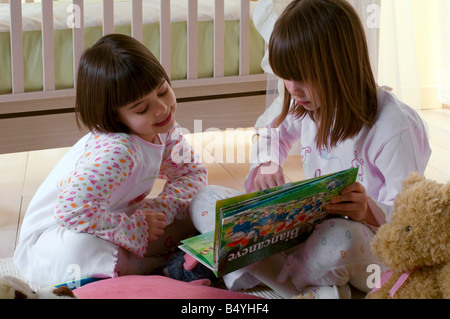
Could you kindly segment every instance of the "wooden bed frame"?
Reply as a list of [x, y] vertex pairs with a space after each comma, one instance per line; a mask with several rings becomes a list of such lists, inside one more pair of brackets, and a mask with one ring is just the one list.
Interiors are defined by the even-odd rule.
[[[197, 72], [198, 60], [196, 52], [197, 44], [198, 0], [188, 0], [188, 76], [186, 80], [177, 80], [172, 83], [178, 102], [177, 120], [182, 127], [193, 133], [197, 133], [194, 129], [194, 120], [201, 121], [201, 127], [203, 131], [209, 128], [225, 129], [230, 128], [253, 127], [257, 118], [265, 111], [267, 79], [266, 74], [251, 75], [249, 71], [249, 30], [251, 22], [250, 9], [250, 0], [241, 0], [239, 76], [224, 76], [224, 0], [215, 0], [214, 35], [214, 77], [199, 79]], [[43, 21], [42, 25], [44, 90], [37, 92], [24, 92], [22, 26], [22, 5], [19, 0], [10, 2], [11, 21], [11, 70], [13, 89], [11, 94], [0, 95], [0, 154], [70, 146], [87, 132], [79, 130], [76, 124], [74, 111], [75, 89], [55, 90], [53, 45], [53, 23], [52, 25], [53, 0], [42, 0]], [[160, 27], [161, 39], [160, 61], [170, 75], [171, 64], [166, 57], [170, 57], [170, 29], [170, 0], [161, 0], [160, 18], [162, 22]], [[142, 42], [142, 0], [132, 0], [132, 36]], [[83, 32], [84, 34], [83, 20], [80, 27], [73, 28], [74, 71], [78, 66], [78, 61], [84, 49]], [[113, 1], [103, 0], [103, 34], [111, 33], [115, 22], [109, 18], [113, 13]], [[83, 10], [84, 0], [73, 0], [73, 4], [78, 6]], [[9, 3], [9, 0], [0, 0], [1, 3]]]

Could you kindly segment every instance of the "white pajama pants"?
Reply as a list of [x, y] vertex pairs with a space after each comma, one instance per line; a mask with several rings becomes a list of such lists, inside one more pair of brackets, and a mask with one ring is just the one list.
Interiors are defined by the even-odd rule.
[[[365, 224], [342, 218], [325, 219], [321, 224], [317, 225], [310, 237], [303, 243], [290, 250], [288, 255], [276, 279], [281, 284], [291, 281], [300, 293], [306, 286], [325, 286], [336, 285], [340, 286], [349, 283], [360, 290], [367, 292], [371, 289], [367, 284], [367, 279], [372, 273], [367, 271], [370, 264], [378, 264], [376, 257], [371, 252], [370, 243], [375, 233]], [[195, 196], [190, 205], [190, 214], [195, 227], [202, 233], [213, 230], [215, 223], [215, 200], [221, 199], [240, 194], [239, 192], [219, 186], [210, 185], [205, 187]], [[261, 276], [253, 276], [252, 271], [254, 264], [224, 276], [224, 280], [228, 288], [234, 290], [251, 288], [261, 282]], [[259, 266], [270, 268], [272, 265], [264, 265], [264, 259]]]

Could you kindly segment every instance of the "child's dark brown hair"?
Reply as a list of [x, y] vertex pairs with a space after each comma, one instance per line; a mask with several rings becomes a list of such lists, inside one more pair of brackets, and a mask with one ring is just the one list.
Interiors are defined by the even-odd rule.
[[80, 128], [82, 123], [89, 130], [96, 130], [103, 133], [129, 133], [129, 129], [118, 120], [117, 109], [142, 98], [162, 84], [165, 80], [170, 84], [169, 77], [155, 56], [140, 42], [129, 36], [118, 34], [111, 34], [102, 37], [96, 44], [84, 52], [80, 60], [76, 85], [76, 99], [75, 108], [77, 116], [77, 122]]
[[294, 0], [286, 8], [276, 23], [269, 44], [269, 61], [272, 69], [277, 76], [285, 80], [296, 81], [306, 83], [316, 95], [319, 101], [314, 101], [315, 94], [311, 94], [315, 105], [321, 104], [319, 108], [308, 112], [303, 107], [291, 102], [291, 96], [285, 88], [283, 109], [275, 124], [279, 126], [290, 112], [299, 117], [309, 116], [316, 121], [318, 128], [316, 143], [318, 147], [332, 147], [345, 140], [358, 134], [364, 125], [373, 125], [377, 112], [377, 86], [372, 72], [364, 29], [361, 20], [351, 5], [345, 0]]

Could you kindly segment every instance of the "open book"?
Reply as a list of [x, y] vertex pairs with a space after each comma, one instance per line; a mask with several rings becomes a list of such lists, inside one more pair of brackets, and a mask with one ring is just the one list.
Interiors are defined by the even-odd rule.
[[354, 168], [344, 171], [303, 181], [290, 183], [277, 187], [216, 201], [216, 223], [214, 231], [183, 240], [179, 248], [192, 256], [211, 270], [219, 277], [302, 243], [311, 233], [316, 225], [326, 217], [327, 213], [324, 208], [333, 197], [339, 194], [343, 189], [356, 181], [358, 169]]

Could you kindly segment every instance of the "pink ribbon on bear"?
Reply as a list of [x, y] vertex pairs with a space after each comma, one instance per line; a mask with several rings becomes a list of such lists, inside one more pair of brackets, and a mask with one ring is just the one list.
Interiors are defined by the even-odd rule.
[[[390, 294], [391, 298], [393, 298], [395, 294], [413, 272], [420, 268], [421, 267], [417, 267], [413, 269], [406, 272], [400, 276], [400, 277], [390, 290]], [[384, 273], [380, 279], [380, 287], [384, 285], [390, 278], [394, 272], [395, 271], [389, 270]], [[370, 292], [373, 293], [378, 290], [380, 289], [376, 287]]]

